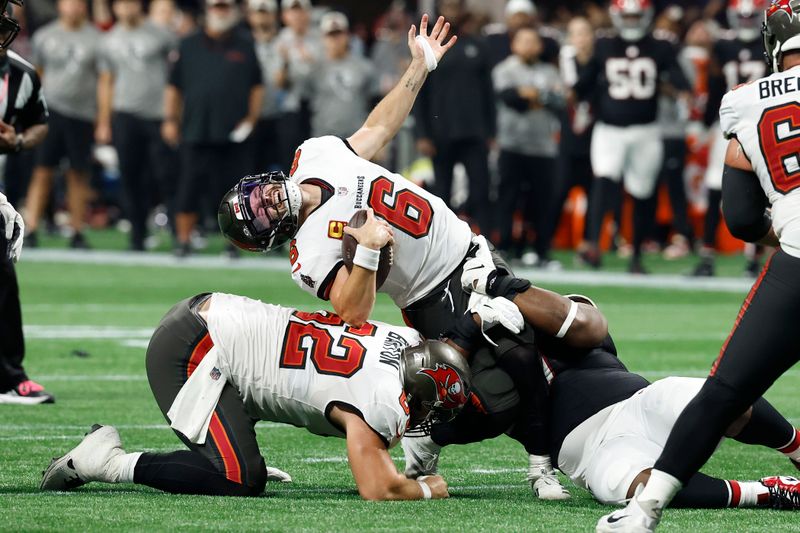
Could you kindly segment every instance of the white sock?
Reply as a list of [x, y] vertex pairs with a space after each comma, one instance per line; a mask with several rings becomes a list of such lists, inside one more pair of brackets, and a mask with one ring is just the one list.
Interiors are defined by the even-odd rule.
[[779, 451], [791, 459], [795, 461], [800, 461], [800, 430], [795, 429], [795, 431], [791, 439], [787, 444], [777, 450]]
[[729, 507], [755, 507], [761, 504], [767, 503], [769, 498], [769, 489], [760, 482], [750, 481], [745, 482], [733, 480], [726, 481], [729, 491]]
[[644, 489], [636, 499], [641, 502], [648, 501], [654, 501], [657, 509], [663, 509], [667, 506], [677, 493], [683, 487], [678, 479], [667, 473], [659, 470], [653, 469]]
[[114, 466], [115, 475], [116, 479], [112, 482], [121, 483], [133, 483], [134, 479], [134, 471], [136, 464], [143, 452], [135, 452], [121, 455], [113, 459], [116, 463]]
[[529, 466], [528, 481], [534, 481], [544, 474], [548, 474], [555, 473], [551, 463], [551, 459], [549, 455], [539, 455], [529, 454]]

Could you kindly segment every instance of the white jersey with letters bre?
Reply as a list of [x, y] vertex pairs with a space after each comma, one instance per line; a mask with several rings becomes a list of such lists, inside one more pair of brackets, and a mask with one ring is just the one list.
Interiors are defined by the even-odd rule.
[[724, 95], [720, 112], [720, 123], [726, 138], [737, 138], [749, 160], [772, 207], [772, 219], [773, 227], [785, 252], [796, 257], [800, 257], [800, 68], [796, 67], [741, 86]]
[[219, 370], [229, 383], [236, 387], [249, 413], [257, 419], [293, 424], [320, 435], [344, 437], [343, 433], [329, 421], [326, 415], [332, 404], [338, 402], [352, 406], [361, 413], [366, 423], [392, 447], [402, 438], [408, 423], [408, 409], [399, 374], [399, 356], [405, 347], [418, 344], [422, 339], [414, 329], [372, 322], [358, 329], [349, 327], [336, 315], [321, 313], [308, 313], [269, 304], [239, 296], [216, 293], [211, 297], [207, 318], [209, 334], [218, 352]]
[[330, 288], [342, 263], [342, 239], [345, 226], [358, 209], [372, 208], [377, 216], [386, 220], [394, 229], [394, 262], [387, 279], [380, 290], [390, 296], [398, 307], [403, 308], [425, 296], [457, 268], [467, 254], [472, 235], [468, 224], [457, 217], [442, 200], [402, 177], [356, 155], [345, 141], [337, 137], [328, 136], [306, 140], [297, 151], [290, 175], [294, 182], [317, 185], [323, 189], [323, 202], [303, 223], [290, 246], [290, 258], [293, 280], [306, 291], [325, 300], [329, 299]]

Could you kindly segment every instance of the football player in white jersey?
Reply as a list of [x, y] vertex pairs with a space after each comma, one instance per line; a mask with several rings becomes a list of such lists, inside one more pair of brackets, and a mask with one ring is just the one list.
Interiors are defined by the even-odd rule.
[[[775, 0], [766, 12], [764, 34], [766, 55], [772, 74], [727, 93], [720, 108], [720, 124], [729, 141], [722, 184], [723, 214], [732, 233], [742, 240], [780, 247], [768, 261], [743, 304], [733, 328], [699, 393], [688, 405], [677, 421], [644, 489], [633, 498], [625, 509], [602, 517], [597, 525], [597, 531], [653, 531], [659, 523], [663, 510], [687, 481], [710, 457], [726, 428], [778, 379], [800, 359], [800, 337], [793, 331], [800, 317], [800, 109], [800, 0]], [[800, 442], [794, 438], [784, 449], [795, 462], [800, 458]]]
[[188, 450], [165, 453], [125, 453], [115, 427], [97, 425], [76, 448], [52, 462], [43, 476], [42, 490], [67, 490], [92, 481], [137, 483], [173, 493], [242, 496], [261, 495], [268, 479], [286, 480], [288, 476], [274, 469], [267, 469], [256, 439], [255, 420], [266, 420], [304, 427], [315, 434], [346, 438], [349, 463], [361, 497], [371, 500], [410, 500], [448, 497], [447, 485], [439, 475], [411, 481], [397, 471], [388, 452], [407, 432], [427, 433], [432, 424], [452, 419], [470, 398], [470, 373], [465, 359], [456, 349], [441, 341], [424, 341], [414, 329], [367, 322], [361, 328], [348, 327], [340, 317], [322, 312], [308, 313], [231, 295], [217, 293], [200, 295], [180, 302], [162, 319], [148, 346], [146, 364], [149, 383], [161, 411]]
[[[452, 331], [467, 308], [477, 312], [485, 319], [499, 318], [505, 312], [498, 307], [503, 300], [470, 299], [471, 292], [507, 297], [522, 309], [530, 325], [579, 346], [595, 346], [607, 335], [605, 319], [596, 309], [570, 301], [554, 293], [530, 286], [529, 282], [515, 278], [507, 264], [491, 250], [485, 239], [472, 236], [469, 226], [447, 207], [445, 202], [402, 177], [370, 161], [398, 131], [407, 116], [426, 77], [455, 43], [455, 38], [446, 40], [450, 25], [440, 17], [428, 36], [428, 17], [422, 17], [419, 37], [413, 25], [408, 36], [413, 61], [397, 86], [374, 109], [363, 126], [346, 140], [333, 137], [312, 138], [299, 146], [288, 178], [280, 172], [245, 178], [225, 196], [220, 206], [219, 219], [222, 231], [236, 246], [256, 252], [275, 248], [290, 239], [290, 259], [293, 279], [307, 292], [331, 302], [335, 311], [349, 324], [359, 328], [368, 318], [374, 306], [379, 249], [390, 242], [394, 248], [394, 263], [380, 291], [388, 294], [403, 311], [406, 322], [430, 339]], [[545, 392], [534, 383], [542, 376], [529, 327], [517, 336], [505, 333], [495, 336], [493, 352], [533, 403]], [[344, 234], [351, 234], [358, 242], [352, 272], [343, 267], [341, 240]], [[345, 225], [360, 208], [370, 211], [366, 223], [356, 230]], [[532, 440], [542, 436], [541, 442], [532, 443], [530, 448], [546, 453], [546, 431], [530, 431]]]

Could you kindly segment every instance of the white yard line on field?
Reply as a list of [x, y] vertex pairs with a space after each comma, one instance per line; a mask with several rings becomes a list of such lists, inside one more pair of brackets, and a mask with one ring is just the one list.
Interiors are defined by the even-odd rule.
[[120, 339], [143, 338], [149, 339], [153, 333], [154, 329], [150, 328], [138, 328], [111, 326], [79, 325], [25, 325], [24, 332], [26, 337], [32, 339]]
[[[273, 271], [286, 273], [288, 278], [289, 262], [285, 257], [273, 256], [244, 257], [236, 260], [227, 258], [208, 256], [195, 256], [185, 259], [177, 259], [169, 253], [156, 253], [140, 254], [125, 252], [30, 249], [26, 251], [23, 261], [39, 263], [59, 263], [162, 267], [185, 269], [215, 269]], [[751, 287], [753, 280], [742, 278], [691, 278], [681, 275], [658, 275], [640, 276], [623, 273], [585, 271], [564, 271], [552, 272], [529, 269], [517, 269], [517, 274], [535, 280], [539, 285], [556, 284], [564, 284], [590, 286], [617, 286], [629, 288], [645, 288], [688, 291], [711, 291], [745, 293]]]

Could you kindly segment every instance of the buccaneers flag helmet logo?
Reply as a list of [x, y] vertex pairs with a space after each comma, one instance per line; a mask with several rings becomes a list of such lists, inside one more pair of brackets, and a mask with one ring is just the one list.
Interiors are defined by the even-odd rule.
[[437, 394], [438, 407], [445, 409], [456, 409], [461, 407], [467, 402], [467, 398], [464, 385], [457, 371], [449, 365], [437, 363], [433, 369], [425, 368], [418, 371], [418, 374], [423, 374], [429, 377], [435, 383]]

